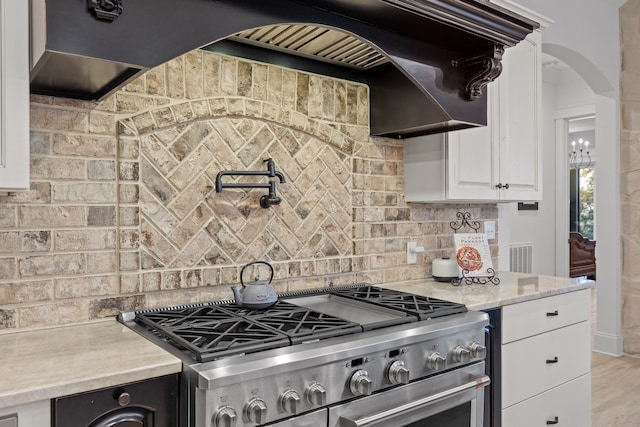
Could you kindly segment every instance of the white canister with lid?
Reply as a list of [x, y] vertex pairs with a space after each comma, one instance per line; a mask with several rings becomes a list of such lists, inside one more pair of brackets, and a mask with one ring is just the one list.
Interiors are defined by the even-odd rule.
[[434, 279], [438, 281], [447, 282], [458, 278], [458, 266], [455, 259], [451, 259], [450, 257], [444, 257], [440, 258], [437, 258], [432, 261], [432, 275]]

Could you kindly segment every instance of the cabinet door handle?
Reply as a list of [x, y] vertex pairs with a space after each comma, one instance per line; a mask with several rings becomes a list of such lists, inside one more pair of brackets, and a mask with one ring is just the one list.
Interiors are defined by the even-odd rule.
[[557, 416], [552, 420], [547, 420], [546, 423], [548, 425], [554, 425], [559, 423], [559, 417]]
[[509, 189], [509, 184], [507, 183], [503, 185], [504, 189]]
[[558, 316], [559, 314], [558, 310], [556, 310], [552, 312], [547, 312], [546, 315], [547, 317], [551, 317]]
[[552, 359], [547, 359], [546, 362], [547, 364], [551, 364], [558, 363], [559, 361], [557, 356]]

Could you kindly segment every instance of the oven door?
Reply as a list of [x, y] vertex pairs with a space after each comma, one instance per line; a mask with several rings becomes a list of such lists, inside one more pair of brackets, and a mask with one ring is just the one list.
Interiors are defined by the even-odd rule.
[[322, 409], [314, 412], [310, 412], [302, 415], [297, 416], [271, 424], [269, 424], [269, 427], [314, 427], [325, 426], [327, 422], [327, 413], [326, 409]]
[[485, 372], [484, 361], [430, 377], [424, 378], [399, 387], [384, 391], [330, 408], [329, 427], [483, 427], [484, 389], [490, 381]]

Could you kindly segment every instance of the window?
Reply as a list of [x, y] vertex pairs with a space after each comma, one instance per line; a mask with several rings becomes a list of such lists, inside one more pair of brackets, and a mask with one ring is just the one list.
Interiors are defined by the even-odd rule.
[[578, 232], [587, 239], [594, 240], [594, 167], [575, 169], [570, 169], [570, 199], [571, 203], [570, 212], [570, 231], [574, 232]]
[[568, 154], [570, 179], [570, 209], [569, 228], [571, 232], [578, 232], [584, 237], [590, 240], [595, 240], [594, 231], [594, 201], [595, 195], [594, 191], [595, 143], [595, 117], [591, 116], [569, 120]]

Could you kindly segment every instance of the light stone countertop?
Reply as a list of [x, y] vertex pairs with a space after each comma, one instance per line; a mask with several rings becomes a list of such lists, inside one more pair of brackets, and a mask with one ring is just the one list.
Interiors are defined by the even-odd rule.
[[469, 285], [462, 283], [458, 287], [446, 282], [438, 282], [430, 279], [415, 280], [378, 285], [382, 287], [445, 300], [465, 304], [469, 310], [485, 310], [526, 301], [595, 287], [597, 282], [583, 278], [571, 278], [504, 272], [498, 272], [497, 276], [500, 280], [499, 286], [490, 283], [482, 285], [476, 284]]
[[119, 385], [182, 371], [181, 361], [112, 318], [104, 321], [82, 325], [60, 327], [0, 335], [0, 408], [34, 402], [86, 391]]

